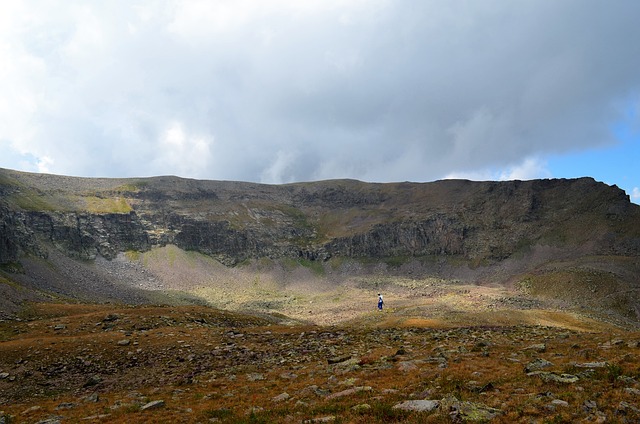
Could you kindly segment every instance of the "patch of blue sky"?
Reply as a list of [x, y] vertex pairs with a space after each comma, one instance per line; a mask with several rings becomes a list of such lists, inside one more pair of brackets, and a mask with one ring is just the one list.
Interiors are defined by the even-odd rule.
[[581, 151], [568, 154], [549, 157], [546, 165], [555, 178], [573, 178], [587, 176], [611, 185], [616, 185], [627, 192], [635, 203], [640, 203], [640, 132], [634, 129], [631, 123], [615, 125], [612, 130], [616, 143], [608, 146]]
[[39, 159], [30, 153], [20, 153], [6, 146], [0, 145], [1, 152], [0, 157], [0, 168], [15, 169], [30, 172], [38, 172], [39, 169], [38, 165]]

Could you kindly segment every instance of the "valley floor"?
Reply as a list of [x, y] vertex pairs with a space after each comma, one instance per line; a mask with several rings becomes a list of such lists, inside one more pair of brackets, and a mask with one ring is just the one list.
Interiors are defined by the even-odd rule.
[[636, 422], [640, 421], [640, 335], [570, 314], [533, 309], [517, 310], [510, 317], [502, 310], [463, 314], [444, 321], [434, 305], [426, 301], [412, 305], [396, 305], [381, 312], [369, 312], [337, 325], [312, 325], [266, 315], [251, 315], [196, 306], [166, 307], [122, 307], [114, 305], [34, 304], [22, 312], [20, 320], [0, 322], [0, 422], [51, 423], [93, 422], [276, 423], [334, 422], [339, 423], [434, 423], [476, 421], [504, 422]]

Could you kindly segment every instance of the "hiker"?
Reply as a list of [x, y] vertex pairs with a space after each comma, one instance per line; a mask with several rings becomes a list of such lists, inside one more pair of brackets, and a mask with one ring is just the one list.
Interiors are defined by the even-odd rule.
[[378, 294], [378, 310], [381, 311], [382, 311], [384, 302], [383, 300], [383, 296], [379, 293]]

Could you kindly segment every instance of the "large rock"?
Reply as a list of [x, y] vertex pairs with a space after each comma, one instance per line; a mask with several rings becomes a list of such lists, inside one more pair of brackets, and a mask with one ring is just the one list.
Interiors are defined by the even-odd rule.
[[440, 402], [436, 400], [409, 400], [400, 403], [393, 406], [393, 409], [422, 412], [430, 412], [438, 408], [440, 404]]
[[461, 401], [453, 403], [450, 407], [450, 411], [449, 414], [454, 421], [473, 422], [488, 422], [494, 419], [500, 415], [502, 411], [498, 409], [489, 407], [483, 404], [466, 401]]
[[543, 369], [548, 368], [553, 366], [553, 363], [542, 358], [537, 358], [525, 365], [525, 373], [530, 373], [535, 371], [539, 371]]
[[534, 376], [539, 378], [546, 382], [550, 382], [566, 384], [576, 383], [579, 379], [579, 377], [571, 374], [558, 374], [550, 372], [540, 371], [535, 371], [533, 372], [527, 373], [527, 376]]

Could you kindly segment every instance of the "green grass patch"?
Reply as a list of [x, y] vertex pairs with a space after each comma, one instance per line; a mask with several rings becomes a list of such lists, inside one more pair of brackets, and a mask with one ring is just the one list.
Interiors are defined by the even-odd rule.
[[348, 258], [342, 257], [332, 256], [328, 261], [328, 263], [331, 269], [335, 271], [341, 268], [348, 260]]
[[114, 192], [123, 193], [134, 193], [139, 191], [144, 188], [146, 188], [149, 184], [145, 181], [133, 181], [120, 185], [113, 189]]
[[304, 267], [310, 270], [314, 275], [321, 276], [325, 276], [325, 271], [322, 261], [313, 261], [306, 259], [300, 258], [296, 259], [290, 258], [286, 258], [282, 260], [282, 265], [286, 270], [291, 271], [300, 266]]
[[5, 323], [0, 323], [0, 342], [3, 342], [11, 340], [15, 335], [15, 332], [13, 328], [9, 325]]
[[132, 262], [136, 262], [139, 261], [142, 255], [141, 252], [132, 250], [129, 250], [125, 252], [125, 256], [127, 259], [128, 260]]
[[93, 196], [88, 196], [83, 198], [82, 198], [85, 208], [88, 212], [100, 214], [103, 213], [107, 213], [126, 214], [133, 210], [125, 198], [121, 197], [108, 198], [104, 198]]
[[24, 290], [24, 287], [15, 282], [14, 281], [4, 277], [5, 276], [0, 275], [0, 284], [8, 285], [9, 286], [17, 290], [21, 290], [20, 291]]
[[7, 262], [9, 263], [0, 264], [0, 270], [11, 273], [16, 274], [22, 274], [24, 273], [24, 269], [21, 263], [19, 262]]
[[44, 196], [33, 190], [25, 190], [18, 193], [15, 193], [9, 196], [9, 202], [24, 210], [33, 211], [52, 211], [59, 210], [51, 203], [43, 198]]
[[322, 262], [318, 261], [314, 261], [303, 259], [299, 259], [298, 262], [300, 265], [311, 270], [314, 275], [320, 276], [324, 276], [325, 274], [324, 266], [323, 266]]
[[394, 256], [392, 257], [388, 257], [383, 260], [389, 267], [394, 268], [399, 268], [403, 265], [407, 263], [408, 263], [411, 258], [407, 256]]
[[16, 180], [5, 175], [0, 175], [0, 185], [4, 186], [13, 187], [21, 187], [22, 185]]
[[101, 214], [110, 213], [128, 213], [133, 210], [129, 204], [126, 198], [117, 196], [113, 197], [100, 197], [93, 195], [84, 194], [78, 195], [67, 195], [63, 194], [51, 195], [31, 189], [23, 189], [20, 191], [12, 194], [7, 198], [11, 204], [15, 205], [21, 209], [31, 211], [43, 211], [78, 212], [85, 211], [91, 213]]

